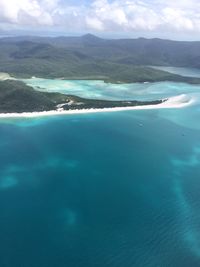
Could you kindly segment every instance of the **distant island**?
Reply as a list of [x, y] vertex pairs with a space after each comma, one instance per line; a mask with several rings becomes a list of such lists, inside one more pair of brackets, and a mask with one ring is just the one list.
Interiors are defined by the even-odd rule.
[[57, 111], [96, 109], [130, 107], [149, 105], [157, 105], [162, 103], [167, 100], [141, 101], [132, 100], [130, 101], [119, 101], [103, 100], [87, 99], [72, 95], [66, 95], [59, 93], [52, 93], [36, 91], [35, 89], [24, 84], [23, 82], [14, 80], [7, 80], [3, 81], [0, 81], [0, 113], [15, 113], [32, 112], [53, 111]]
[[99, 38], [90, 34], [79, 37], [58, 37], [54, 38], [48, 37], [36, 37], [32, 36], [5, 38], [0, 38], [0, 72], [6, 72], [10, 74], [14, 77], [25, 78], [29, 78], [33, 76], [44, 78], [48, 78], [100, 80], [112, 83], [156, 82], [165, 81], [184, 82], [192, 84], [200, 84], [200, 78], [190, 77], [186, 77], [161, 70], [152, 68], [151, 66], [172, 66], [177, 67], [200, 68], [199, 58], [200, 56], [200, 42], [181, 42], [157, 39], [147, 39], [143, 38], [135, 39], [127, 39], [111, 40]]

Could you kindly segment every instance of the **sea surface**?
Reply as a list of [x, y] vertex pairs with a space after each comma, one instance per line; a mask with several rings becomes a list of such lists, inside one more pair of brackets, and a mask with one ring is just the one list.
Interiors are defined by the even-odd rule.
[[164, 66], [150, 66], [156, 69], [166, 71], [171, 73], [176, 74], [187, 77], [193, 77], [200, 78], [200, 70], [195, 68], [178, 67]]
[[[56, 91], [70, 90], [83, 96], [103, 97], [107, 96], [117, 99], [131, 98], [137, 95], [139, 99], [167, 97], [184, 93], [197, 100], [193, 105], [180, 109], [142, 110], [72, 115], [26, 119], [1, 119], [0, 126], [0, 267], [7, 267], [196, 267], [200, 266], [200, 103], [200, 86], [167, 82], [151, 84], [111, 85], [96, 81], [62, 81], [48, 80], [46, 90], [54, 90], [57, 81]], [[62, 89], [61, 82], [71, 83], [68, 88]], [[37, 86], [45, 87], [42, 80]]]

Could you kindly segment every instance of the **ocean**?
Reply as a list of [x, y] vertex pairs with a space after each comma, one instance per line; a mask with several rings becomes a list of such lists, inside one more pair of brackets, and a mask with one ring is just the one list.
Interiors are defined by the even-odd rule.
[[[7, 267], [162, 267], [200, 267], [200, 129], [199, 118], [200, 106], [198, 102], [200, 86], [165, 82], [157, 84], [143, 84], [143, 93], [135, 89], [135, 85], [126, 85], [126, 91], [122, 84], [114, 88], [102, 88], [99, 97], [105, 96], [109, 90], [110, 98], [119, 98], [118, 87], [127, 92], [120, 96], [127, 99], [137, 94], [145, 98], [148, 91], [151, 98], [164, 95], [169, 96], [184, 93], [196, 99], [194, 105], [180, 109], [120, 111], [116, 112], [66, 115], [54, 117], [10, 119], [1, 119], [0, 126], [0, 267]], [[95, 82], [85, 82], [88, 87], [85, 93], [91, 92]], [[78, 83], [77, 88], [81, 88], [80, 81], [73, 81], [74, 84]], [[94, 87], [94, 91], [101, 90]]]

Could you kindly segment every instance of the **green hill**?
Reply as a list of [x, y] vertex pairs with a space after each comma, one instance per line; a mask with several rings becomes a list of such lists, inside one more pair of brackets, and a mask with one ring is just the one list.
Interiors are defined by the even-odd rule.
[[32, 76], [58, 78], [62, 77], [73, 79], [79, 78], [83, 79], [87, 78], [91, 79], [100, 78], [106, 81], [118, 82], [134, 82], [157, 81], [183, 81], [191, 83], [200, 83], [200, 79], [186, 78], [148, 67], [149, 65], [162, 66], [195, 67], [200, 69], [200, 42], [183, 42], [155, 39], [146, 39], [142, 38], [136, 39], [106, 40], [89, 34], [81, 37], [60, 37], [56, 38], [40, 37], [26, 37], [4, 38], [0, 39], [0, 72], [7, 72], [15, 76], [24, 77], [28, 77]]

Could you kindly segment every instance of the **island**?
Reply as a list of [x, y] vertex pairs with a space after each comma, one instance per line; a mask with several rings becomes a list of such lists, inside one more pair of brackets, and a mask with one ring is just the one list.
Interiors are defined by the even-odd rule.
[[80, 110], [96, 109], [115, 108], [131, 107], [151, 105], [156, 105], [161, 104], [168, 99], [160, 100], [147, 101], [127, 100], [122, 101], [110, 100], [103, 100], [89, 99], [83, 98], [73, 95], [67, 95], [59, 93], [40, 92], [20, 81], [14, 80], [5, 80], [0, 82], [0, 113], [17, 113], [32, 112], [55, 111]]
[[195, 42], [177, 42], [166, 40], [138, 38], [140, 39], [109, 39], [103, 39], [90, 34], [79, 37], [59, 37], [55, 38], [35, 37], [30, 37], [26, 36], [22, 37], [0, 38], [0, 72], [5, 72], [16, 78], [30, 78], [33, 76], [40, 78], [81, 80], [85, 79], [89, 80], [100, 80], [111, 83], [160, 82], [164, 81], [181, 82], [192, 84], [200, 84], [200, 78], [196, 77], [186, 77], [158, 69], [153, 68], [152, 66], [171, 66], [178, 67], [199, 68], [199, 51], [200, 45]]

